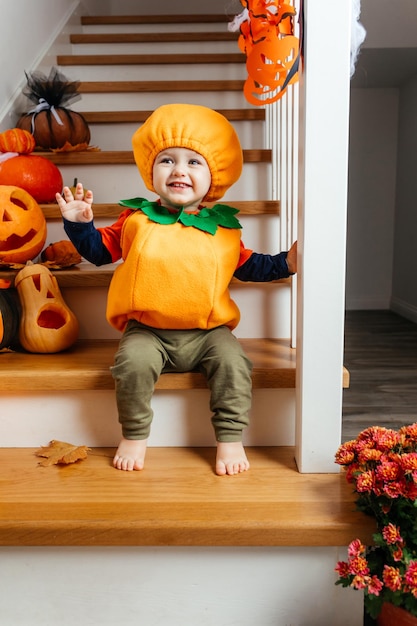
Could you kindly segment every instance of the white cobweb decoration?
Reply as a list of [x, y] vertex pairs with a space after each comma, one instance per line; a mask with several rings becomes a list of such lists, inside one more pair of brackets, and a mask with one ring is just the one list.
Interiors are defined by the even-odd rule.
[[360, 48], [366, 37], [366, 30], [360, 22], [361, 0], [351, 0], [352, 19], [351, 34], [351, 43], [350, 66], [350, 76], [352, 77], [354, 73], [357, 60], [360, 52]]

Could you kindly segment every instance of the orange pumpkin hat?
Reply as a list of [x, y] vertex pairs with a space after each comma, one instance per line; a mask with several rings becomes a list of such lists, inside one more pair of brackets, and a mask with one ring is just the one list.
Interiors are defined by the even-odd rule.
[[156, 156], [163, 150], [174, 147], [181, 147], [190, 149], [202, 155], [207, 161], [211, 174], [211, 184], [208, 192], [204, 200], [208, 202], [216, 201], [223, 197], [229, 187], [239, 179], [243, 164], [243, 158], [242, 151], [238, 137], [233, 127], [223, 115], [209, 108], [200, 105], [178, 104], [169, 104], [157, 108], [140, 128], [133, 134], [132, 143], [135, 161], [147, 188], [154, 193], [153, 180], [153, 166]]

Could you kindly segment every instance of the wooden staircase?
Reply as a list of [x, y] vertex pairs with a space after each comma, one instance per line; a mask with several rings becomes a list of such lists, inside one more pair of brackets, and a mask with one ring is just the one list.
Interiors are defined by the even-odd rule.
[[[78, 564], [73, 571], [67, 549], [113, 547], [112, 553], [90, 552], [94, 575], [104, 584], [105, 571], [96, 566], [100, 558], [122, 559], [135, 549], [159, 547], [165, 551], [163, 569], [171, 572], [169, 549], [192, 548], [199, 560], [199, 578], [209, 565], [210, 554], [198, 552], [201, 547], [228, 549], [223, 565], [233, 558], [237, 548], [250, 559], [244, 549], [266, 548], [268, 552], [256, 553], [259, 565], [252, 563], [251, 585], [258, 590], [271, 549], [283, 565], [273, 592], [274, 599], [289, 571], [287, 557], [300, 559], [305, 584], [297, 574], [297, 585], [314, 588], [318, 577], [310, 573], [309, 564], [323, 561], [331, 572], [339, 546], [345, 546], [358, 535], [369, 541], [373, 530], [369, 520], [354, 510], [354, 497], [341, 474], [299, 474], [294, 459], [293, 410], [296, 381], [295, 350], [290, 347], [288, 313], [291, 279], [265, 285], [244, 284], [234, 279], [230, 287], [248, 321], [237, 334], [254, 363], [253, 382], [255, 399], [254, 434], [247, 445], [251, 471], [233, 478], [214, 475], [212, 441], [194, 430], [209, 396], [204, 379], [196, 373], [162, 375], [157, 387], [154, 427], [161, 407], [164, 428], [178, 417], [177, 399], [181, 397], [181, 410], [186, 414], [188, 399], [192, 399], [185, 424], [192, 425], [192, 435], [183, 435], [182, 444], [162, 443], [159, 430], [148, 452], [144, 472], [116, 472], [110, 465], [117, 439], [106, 440], [106, 419], [112, 419], [113, 383], [109, 371], [119, 336], [103, 323], [106, 294], [114, 267], [95, 267], [85, 262], [72, 269], [54, 272], [66, 300], [81, 322], [80, 341], [68, 351], [53, 356], [7, 352], [0, 354], [1, 414], [5, 416], [3, 435], [6, 447], [0, 450], [4, 468], [0, 480], [0, 546], [17, 547], [35, 548], [61, 548], [66, 567], [78, 579]], [[244, 149], [244, 175], [224, 200], [240, 209], [245, 245], [259, 251], [274, 252], [270, 243], [278, 240], [280, 203], [268, 196], [271, 151], [264, 147], [262, 126], [265, 122], [265, 110], [246, 106], [242, 95], [244, 64], [235, 47], [236, 35], [227, 32], [225, 15], [105, 16], [82, 16], [83, 26], [104, 31], [72, 34], [70, 43], [83, 48], [75, 55], [59, 55], [56, 61], [64, 73], [75, 80], [82, 74], [78, 108], [92, 129], [92, 144], [101, 150], [76, 153], [42, 153], [59, 166], [67, 185], [76, 177], [95, 192], [94, 214], [97, 226], [114, 222], [120, 211], [118, 199], [136, 196], [150, 197], [139, 178], [127, 137], [161, 103], [174, 101], [203, 103], [222, 112], [238, 129]], [[49, 439], [66, 439], [64, 432], [74, 443], [92, 446], [87, 460], [67, 467], [40, 468], [33, 451]], [[297, 622], [298, 606], [283, 609], [286, 615], [293, 611], [293, 623], [347, 625], [327, 600], [317, 607], [318, 622]], [[42, 205], [48, 224], [48, 242], [64, 238], [60, 215], [56, 205]], [[196, 42], [199, 53], [192, 60], [203, 64], [199, 78], [183, 71], [190, 44]], [[253, 619], [240, 609], [240, 618], [226, 623], [285, 625], [284, 621]], [[191, 612], [158, 623], [193, 626], [195, 622]], [[202, 57], [213, 44], [231, 46], [231, 52]], [[167, 32], [141, 32], [149, 25], [170, 27]], [[152, 623], [153, 612], [137, 612], [145, 622]], [[142, 565], [147, 562], [147, 552], [134, 552]], [[162, 47], [176, 46], [168, 61]], [[281, 606], [287, 606], [287, 592], [280, 594]], [[110, 80], [98, 74], [112, 67]], [[344, 387], [349, 385], [348, 371], [342, 372]], [[126, 46], [143, 46], [137, 53], [126, 50]], [[128, 589], [138, 581], [121, 579]], [[283, 313], [284, 321], [278, 325], [274, 316]], [[13, 281], [14, 270], [1, 273]], [[233, 580], [245, 584], [238, 570]], [[210, 77], [213, 62], [219, 75]], [[169, 79], [160, 78], [166, 66]], [[191, 30], [193, 23], [200, 26], [198, 33]], [[182, 45], [188, 46], [186, 54], [179, 51]], [[87, 54], [85, 48], [91, 46], [95, 52]], [[333, 588], [333, 579], [323, 589]], [[181, 552], [178, 562], [188, 557]], [[180, 30], [185, 23], [190, 32]]]

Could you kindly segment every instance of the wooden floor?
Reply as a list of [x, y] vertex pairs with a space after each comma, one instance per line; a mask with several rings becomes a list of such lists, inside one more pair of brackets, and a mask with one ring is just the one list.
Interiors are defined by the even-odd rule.
[[417, 324], [407, 320], [390, 311], [350, 311], [346, 314], [345, 337], [345, 353], [344, 364], [350, 372], [350, 388], [344, 390], [342, 438], [344, 442], [355, 437], [360, 431], [369, 426], [376, 425], [395, 428], [417, 421]]

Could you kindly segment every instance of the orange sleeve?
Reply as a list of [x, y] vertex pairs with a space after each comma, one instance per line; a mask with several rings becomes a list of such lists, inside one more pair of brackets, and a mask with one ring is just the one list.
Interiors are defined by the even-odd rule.
[[247, 249], [245, 247], [242, 241], [240, 241], [240, 256], [236, 269], [237, 269], [243, 265], [250, 257], [253, 253], [253, 250]]
[[110, 253], [112, 258], [112, 262], [115, 262], [121, 258], [122, 252], [120, 243], [121, 239], [121, 233], [124, 222], [128, 216], [132, 213], [132, 209], [125, 209], [119, 216], [118, 220], [112, 226], [102, 227], [97, 229], [101, 234], [103, 243]]

